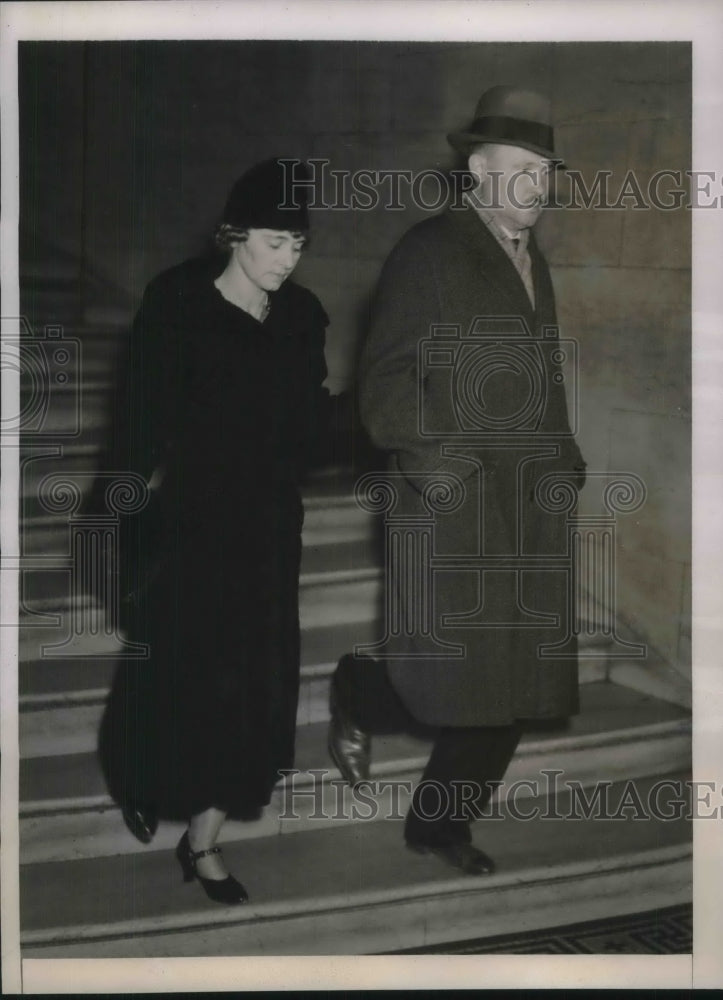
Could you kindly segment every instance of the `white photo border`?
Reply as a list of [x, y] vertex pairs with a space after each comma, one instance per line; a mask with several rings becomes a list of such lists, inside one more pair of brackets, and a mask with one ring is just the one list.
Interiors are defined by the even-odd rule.
[[[254, 0], [210, 2], [160, 2], [0, 3], [2, 42], [0, 78], [2, 129], [2, 299], [4, 315], [18, 315], [18, 147], [17, 40], [204, 39], [271, 39], [455, 41], [691, 41], [693, 45], [693, 170], [706, 170], [723, 164], [723, 7], [714, 0], [691, 0], [685, 5], [666, 0], [626, 0], [622, 2], [571, 0], [446, 0], [445, 4], [422, 0], [298, 0]], [[723, 985], [723, 911], [719, 890], [723, 883], [723, 845], [720, 822], [694, 821], [694, 955], [689, 956], [485, 956], [233, 958], [86, 960], [20, 959], [18, 936], [18, 771], [17, 636], [3, 628], [0, 696], [2, 747], [2, 977], [4, 992], [144, 992], [279, 989], [441, 988], [584, 987], [710, 988]], [[720, 782], [723, 757], [723, 674], [719, 652], [723, 638], [723, 520], [720, 512], [723, 495], [723, 351], [719, 340], [723, 322], [723, 284], [719, 274], [723, 253], [721, 211], [694, 210], [693, 215], [693, 532], [694, 778]], [[4, 447], [2, 457], [0, 542], [4, 551], [17, 551], [17, 449]], [[14, 620], [18, 600], [10, 574], [2, 573], [3, 620]], [[2, 398], [8, 408], [17, 402], [17, 384], [3, 371]]]

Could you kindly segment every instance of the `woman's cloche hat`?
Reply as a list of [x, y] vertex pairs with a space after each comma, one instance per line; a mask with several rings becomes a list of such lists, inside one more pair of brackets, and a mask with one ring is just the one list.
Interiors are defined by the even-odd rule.
[[551, 106], [548, 98], [536, 92], [511, 86], [495, 86], [482, 94], [478, 102], [474, 119], [464, 131], [450, 133], [447, 137], [451, 145], [459, 152], [468, 155], [474, 145], [486, 142], [517, 146], [562, 163], [554, 149], [554, 135], [551, 123]]
[[223, 223], [238, 229], [249, 228], [260, 228], [294, 232], [305, 232], [309, 230], [308, 193], [310, 172], [307, 165], [297, 159], [273, 158], [254, 165], [236, 181], [228, 197], [223, 216]]

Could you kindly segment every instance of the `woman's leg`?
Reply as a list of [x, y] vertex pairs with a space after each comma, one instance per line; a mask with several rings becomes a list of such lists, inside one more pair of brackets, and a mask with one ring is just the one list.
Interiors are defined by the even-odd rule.
[[[202, 812], [192, 816], [189, 824], [188, 839], [191, 850], [195, 852], [209, 850], [215, 846], [221, 828], [226, 817], [226, 812], [215, 807], [210, 807]], [[224, 880], [229, 874], [224, 864], [220, 854], [212, 854], [196, 860], [196, 872], [203, 878], [218, 880]]]

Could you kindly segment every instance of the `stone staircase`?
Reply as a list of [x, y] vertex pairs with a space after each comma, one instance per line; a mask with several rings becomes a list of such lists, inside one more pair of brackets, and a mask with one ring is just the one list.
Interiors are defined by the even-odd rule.
[[[630, 788], [644, 804], [655, 800], [658, 779], [672, 781], [660, 804], [684, 789], [690, 766], [690, 716], [683, 698], [663, 684], [653, 691], [656, 662], [646, 663], [646, 683], [614, 683], [635, 675], [636, 666], [609, 656], [610, 643], [595, 621], [586, 622], [581, 637], [582, 712], [564, 728], [541, 727], [526, 734], [498, 798], [497, 814], [477, 824], [476, 839], [498, 860], [498, 873], [483, 879], [457, 877], [437, 860], [409, 854], [402, 844], [402, 818], [429, 751], [428, 733], [398, 734], [373, 739], [372, 787], [353, 794], [330, 762], [326, 749], [329, 677], [340, 655], [381, 636], [382, 583], [378, 523], [353, 500], [354, 472], [334, 466], [314, 474], [306, 491], [301, 584], [302, 672], [298, 720], [297, 772], [278, 785], [269, 807], [257, 821], [225, 824], [222, 838], [228, 863], [250, 890], [250, 905], [230, 909], [210, 903], [197, 885], [183, 886], [172, 851], [183, 830], [180, 824], [163, 823], [149, 848], [132, 838], [105, 789], [95, 753], [99, 721], [121, 649], [119, 637], [105, 631], [101, 612], [90, 618], [101, 624], [63, 649], [50, 649], [68, 637], [71, 619], [68, 515], [49, 512], [38, 500], [42, 478], [62, 471], [89, 488], [104, 433], [109, 377], [122, 337], [120, 325], [86, 321], [63, 331], [81, 344], [80, 404], [68, 382], [57, 384], [46, 433], [28, 437], [23, 451], [20, 640], [20, 873], [22, 957], [71, 957], [376, 953], [673, 905], [691, 898], [691, 827], [685, 817], [636, 819]], [[604, 788], [614, 818], [597, 818], [584, 803]], [[75, 593], [76, 610], [92, 607], [92, 594]], [[50, 378], [61, 362], [50, 359]]]

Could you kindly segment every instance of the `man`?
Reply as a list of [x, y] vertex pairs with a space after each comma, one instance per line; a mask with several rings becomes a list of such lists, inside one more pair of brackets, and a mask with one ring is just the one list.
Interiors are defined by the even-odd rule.
[[[395, 516], [429, 517], [429, 490], [436, 479], [459, 491], [461, 501], [451, 513], [436, 513], [433, 556], [446, 559], [443, 571], [435, 572], [430, 611], [438, 653], [430, 652], [429, 635], [402, 629], [386, 662], [347, 656], [339, 664], [332, 685], [329, 751], [346, 778], [354, 783], [369, 775], [369, 731], [392, 728], [410, 718], [438, 729], [432, 752], [406, 818], [405, 839], [410, 849], [435, 855], [464, 872], [480, 875], [494, 870], [493, 860], [471, 844], [470, 820], [481, 812], [515, 752], [524, 720], [562, 718], [578, 711], [577, 658], [540, 652], [566, 635], [571, 577], [559, 568], [567, 546], [565, 516], [544, 500], [544, 485], [564, 479], [581, 488], [585, 465], [571, 435], [564, 387], [563, 346], [557, 337], [554, 297], [548, 269], [531, 232], [541, 212], [556, 162], [548, 101], [541, 95], [511, 87], [495, 87], [481, 96], [471, 127], [447, 138], [465, 156], [474, 185], [459, 204], [413, 227], [392, 251], [382, 270], [360, 370], [359, 391], [361, 417], [374, 443], [389, 454], [389, 480], [398, 494]], [[399, 559], [389, 567], [403, 617], [414, 619], [415, 585]], [[461, 788], [468, 808], [460, 809]]]

